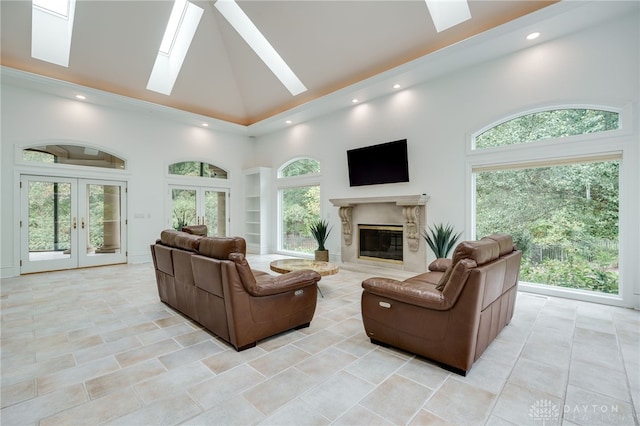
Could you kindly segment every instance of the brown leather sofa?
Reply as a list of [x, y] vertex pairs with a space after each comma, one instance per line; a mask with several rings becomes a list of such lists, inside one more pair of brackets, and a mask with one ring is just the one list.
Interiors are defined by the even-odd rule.
[[452, 260], [439, 259], [430, 265], [431, 271], [402, 281], [378, 277], [366, 279], [362, 284], [363, 290], [361, 301], [363, 322], [366, 333], [373, 343], [394, 346], [435, 361], [444, 367], [464, 376], [497, 335], [510, 321], [513, 315], [522, 253], [514, 247], [511, 236], [504, 234], [494, 234], [477, 241], [462, 242], [456, 247]]
[[284, 331], [308, 326], [313, 317], [317, 301], [317, 283], [321, 278], [319, 274], [311, 270], [297, 271], [277, 276], [251, 269], [245, 257], [247, 244], [243, 238], [235, 237], [226, 238], [208, 237], [172, 230], [165, 230], [151, 248], [160, 300], [201, 324], [208, 330], [231, 344], [238, 351], [255, 346], [257, 341]]

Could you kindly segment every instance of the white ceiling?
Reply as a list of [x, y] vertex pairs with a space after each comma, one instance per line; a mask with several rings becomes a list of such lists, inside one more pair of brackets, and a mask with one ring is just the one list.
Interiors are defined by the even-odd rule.
[[[191, 1], [205, 10], [171, 95], [167, 96], [145, 89], [173, 2], [148, 0], [123, 1], [77, 0], [69, 67], [63, 67], [31, 58], [31, 2], [24, 0], [2, 0], [0, 4], [1, 22], [3, 78], [11, 78], [13, 69], [151, 103], [194, 114], [198, 117], [249, 129], [250, 134], [265, 133], [277, 123], [281, 128], [285, 119], [308, 120], [310, 105], [314, 105], [314, 116], [337, 107], [337, 97], [353, 93], [366, 100], [392, 90], [389, 81], [396, 80], [407, 87], [454, 68], [475, 63], [530, 46], [524, 38], [526, 31], [542, 31], [540, 43], [637, 7], [637, 2], [540, 1], [469, 0], [472, 19], [440, 33], [436, 32], [424, 0], [297, 1], [238, 1], [242, 8], [307, 87], [308, 91], [296, 96], [291, 95], [218, 12], [211, 1]], [[68, 90], [72, 87], [63, 83], [59, 87]]]

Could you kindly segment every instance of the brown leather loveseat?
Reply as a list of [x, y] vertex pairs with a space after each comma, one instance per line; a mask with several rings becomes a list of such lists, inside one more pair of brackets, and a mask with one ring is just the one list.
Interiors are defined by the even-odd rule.
[[172, 230], [165, 230], [151, 248], [160, 300], [169, 305], [202, 325], [207, 329], [232, 345], [238, 351], [255, 346], [257, 341], [284, 331], [308, 326], [313, 317], [317, 301], [317, 283], [321, 278], [319, 274], [310, 270], [298, 271], [276, 276], [251, 269], [246, 259], [246, 241], [239, 237], [224, 238], [203, 236]]
[[[494, 234], [477, 241], [462, 242], [455, 249], [453, 258], [446, 269], [429, 266], [437, 270], [421, 274], [403, 281], [377, 277], [366, 279], [362, 284], [362, 314], [365, 331], [373, 343], [394, 346], [432, 360], [457, 373], [465, 375], [497, 335], [510, 321], [513, 315], [522, 253], [514, 247], [511, 236], [504, 234]], [[439, 259], [431, 265], [447, 263], [445, 259]]]

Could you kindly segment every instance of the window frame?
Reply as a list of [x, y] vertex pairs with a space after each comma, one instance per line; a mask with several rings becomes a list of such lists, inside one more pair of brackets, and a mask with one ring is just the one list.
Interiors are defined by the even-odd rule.
[[[313, 254], [311, 254], [284, 249], [282, 240], [283, 228], [283, 221], [282, 190], [300, 187], [318, 186], [320, 191], [320, 217], [323, 217], [324, 210], [322, 183], [322, 164], [320, 160], [310, 156], [299, 156], [291, 159], [285, 162], [277, 169], [276, 178], [276, 220], [277, 224], [276, 229], [276, 253], [281, 254], [307, 258], [313, 258]], [[282, 170], [294, 162], [306, 159], [310, 159], [316, 161], [320, 168], [320, 173], [310, 173], [302, 175], [292, 176], [282, 176]]]
[[[637, 226], [633, 211], [634, 191], [639, 191], [637, 180], [638, 173], [633, 169], [639, 167], [638, 147], [634, 145], [632, 126], [627, 124], [632, 122], [633, 113], [631, 104], [608, 106], [589, 104], [571, 104], [535, 107], [498, 119], [476, 131], [467, 134], [465, 168], [465, 202], [466, 222], [469, 226], [471, 239], [476, 239], [476, 191], [475, 172], [483, 170], [498, 170], [508, 168], [525, 168], [535, 166], [551, 166], [576, 162], [616, 158], [620, 160], [619, 183], [619, 295], [611, 295], [561, 287], [543, 286], [521, 282], [518, 290], [539, 294], [619, 306], [633, 306], [634, 292], [633, 273], [632, 269], [637, 261], [633, 259], [633, 235], [637, 235], [633, 231]], [[619, 129], [615, 130], [541, 140], [527, 143], [480, 149], [473, 149], [475, 137], [489, 129], [514, 118], [532, 113], [564, 108], [600, 109], [619, 113]]]
[[[469, 138], [470, 143], [467, 144], [467, 154], [483, 152], [494, 152], [515, 147], [534, 145], [544, 145], [575, 142], [576, 139], [582, 141], [599, 140], [606, 136], [614, 137], [620, 135], [629, 133], [629, 129], [625, 125], [627, 113], [624, 112], [631, 106], [623, 107], [617, 107], [607, 106], [600, 104], [559, 104], [555, 105], [540, 106], [529, 109], [519, 110], [503, 117], [498, 118], [487, 125], [472, 133]], [[523, 143], [483, 148], [476, 148], [476, 138], [488, 130], [515, 119], [534, 114], [565, 109], [576, 109], [599, 110], [610, 112], [618, 114], [618, 128], [613, 130], [575, 135], [556, 138], [549, 138]]]

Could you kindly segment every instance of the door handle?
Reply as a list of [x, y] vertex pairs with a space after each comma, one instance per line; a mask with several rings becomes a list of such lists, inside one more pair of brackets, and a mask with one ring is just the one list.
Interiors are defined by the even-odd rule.
[[84, 229], [85, 229], [85, 221], [83, 217], [81, 220], [81, 228]]
[[74, 216], [73, 221], [73, 229], [77, 229], [77, 220]]

